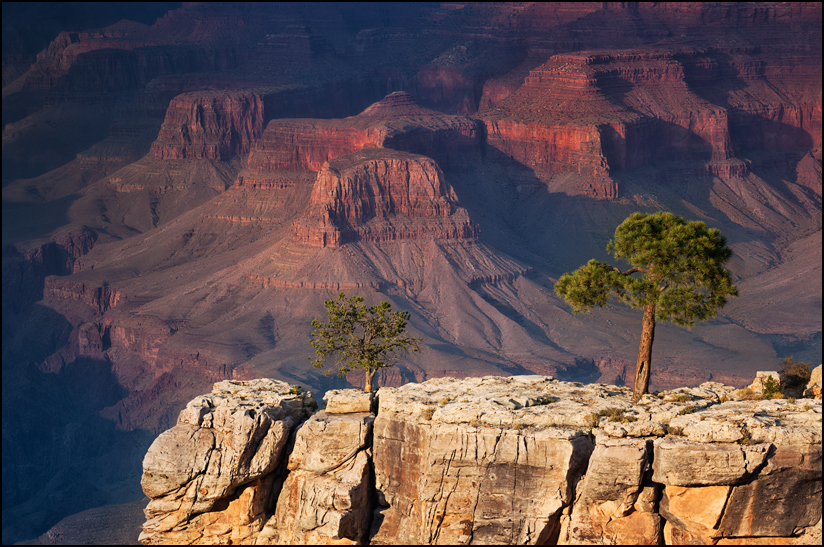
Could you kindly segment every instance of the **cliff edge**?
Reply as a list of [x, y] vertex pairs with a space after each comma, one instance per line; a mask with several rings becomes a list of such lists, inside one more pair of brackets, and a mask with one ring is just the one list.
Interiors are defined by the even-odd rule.
[[352, 389], [327, 392], [325, 409], [310, 415], [317, 407], [310, 393], [276, 380], [222, 381], [211, 392], [188, 403], [174, 427], [158, 436], [144, 459], [143, 490], [150, 498], [141, 543], [348, 544], [819, 544], [821, 538], [822, 442], [820, 389], [816, 399], [743, 400], [737, 389], [715, 382], [645, 396], [633, 406], [629, 387], [571, 383], [544, 376], [489, 377], [460, 379], [442, 378], [379, 390], [375, 396]]

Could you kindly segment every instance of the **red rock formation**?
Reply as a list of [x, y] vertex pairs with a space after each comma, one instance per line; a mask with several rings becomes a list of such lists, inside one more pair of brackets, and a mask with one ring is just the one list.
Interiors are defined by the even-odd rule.
[[312, 193], [309, 209], [305, 217], [294, 223], [293, 236], [300, 242], [311, 245], [336, 247], [353, 240], [380, 241], [412, 238], [461, 239], [476, 237], [477, 232], [464, 209], [459, 207], [454, 192], [444, 179], [441, 171], [432, 159], [412, 154], [386, 149], [369, 148], [349, 155], [339, 157], [326, 163], [319, 174]]
[[261, 134], [263, 129], [263, 102], [257, 94], [245, 92], [198, 92], [180, 95], [170, 102], [166, 117], [157, 139], [152, 145], [152, 154], [159, 159], [210, 158], [214, 160], [227, 159], [231, 156], [245, 154], [250, 151], [253, 143]]
[[259, 142], [250, 153], [247, 169], [238, 178], [238, 185], [257, 187], [279, 187], [284, 171], [319, 171], [327, 160], [366, 148], [385, 147], [430, 156], [444, 169], [459, 167], [480, 159], [480, 123], [464, 117], [446, 115], [420, 107], [407, 92], [395, 92], [369, 107], [357, 116], [335, 120], [282, 119], [274, 120], [268, 124]]
[[[665, 52], [643, 49], [602, 53], [584, 52], [557, 55], [530, 72], [521, 88], [480, 113], [487, 127], [489, 145], [535, 170], [569, 171], [602, 177], [614, 170], [629, 170], [662, 161], [702, 161], [710, 173], [727, 178], [747, 174], [746, 164], [735, 157], [735, 149], [770, 151], [789, 149], [806, 150], [821, 144], [820, 100], [807, 91], [817, 85], [820, 99], [820, 73], [811, 67], [815, 63], [802, 52], [792, 63], [804, 67], [792, 77], [772, 60], [766, 61], [754, 49]], [[773, 92], [768, 80], [785, 81], [791, 78], [797, 99], [790, 100]], [[742, 89], [723, 94], [727, 82], [744, 81]], [[757, 95], [762, 101], [751, 100]]]

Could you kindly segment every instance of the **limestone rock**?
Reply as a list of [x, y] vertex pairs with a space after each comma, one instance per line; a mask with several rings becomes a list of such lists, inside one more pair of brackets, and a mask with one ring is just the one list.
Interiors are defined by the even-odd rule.
[[768, 378], [773, 380], [776, 385], [780, 385], [780, 377], [778, 372], [774, 371], [758, 371], [754, 380], [748, 388], [755, 394], [763, 394], [765, 389], [765, 382]]
[[806, 398], [813, 398], [822, 399], [822, 365], [819, 365], [812, 370], [810, 379], [804, 391], [803, 396]]
[[257, 540], [257, 544], [304, 544], [308, 545], [327, 544], [364, 544], [367, 535], [370, 513], [369, 496], [370, 456], [368, 451], [359, 451], [355, 456], [330, 473], [320, 474], [300, 469], [291, 472], [285, 482], [277, 501], [276, 510]]
[[793, 446], [780, 446], [771, 451], [764, 466], [753, 481], [734, 486], [718, 529], [724, 536], [735, 537], [767, 536], [772, 537], [790, 536], [800, 529], [811, 526], [821, 519], [822, 485], [822, 457], [821, 444], [806, 444]]
[[734, 400], [732, 387], [712, 383], [647, 396], [633, 406], [630, 389], [598, 384], [584, 385], [543, 376], [526, 375], [513, 377], [443, 378], [378, 390], [378, 415], [351, 410], [372, 407], [371, 395], [358, 390], [340, 390], [326, 394], [327, 408], [302, 423], [287, 444], [291, 424], [301, 422], [315, 406], [311, 395], [274, 380], [216, 383], [214, 393], [193, 399], [181, 413], [177, 425], [159, 436], [145, 457], [143, 487], [149, 497], [142, 543], [375, 544], [557, 543], [562, 544], [789, 544], [821, 536], [821, 402], [816, 400]]
[[[546, 541], [558, 533], [562, 508], [571, 501], [572, 486], [585, 467], [592, 448], [592, 440], [587, 431], [569, 428], [524, 428], [518, 422], [523, 410], [547, 400], [535, 396], [551, 379], [534, 376], [509, 379], [492, 378], [459, 380], [444, 379], [379, 391], [380, 409], [375, 424], [374, 453], [378, 507], [374, 518], [372, 542], [377, 544], [420, 543], [534, 543]], [[466, 404], [486, 400], [496, 427], [447, 422], [451, 414], [442, 408], [436, 412], [429, 402], [446, 391]], [[496, 391], [500, 396], [489, 399]], [[503, 397], [504, 388], [510, 396]]]
[[660, 513], [667, 522], [676, 529], [675, 535], [699, 539], [701, 543], [710, 544], [720, 535], [717, 529], [718, 523], [724, 511], [732, 487], [727, 485], [689, 487], [666, 485], [659, 508]]
[[654, 441], [653, 481], [666, 485], [687, 486], [727, 485], [736, 483], [755, 472], [765, 460], [769, 445], [742, 446], [727, 444], [715, 444], [695, 443], [674, 438], [667, 438]]
[[326, 412], [330, 414], [338, 414], [355, 413], [372, 412], [375, 399], [374, 393], [365, 392], [357, 389], [328, 390], [323, 398]]
[[225, 381], [215, 384], [212, 394], [196, 398], [181, 412], [176, 426], [158, 436], [144, 458], [141, 485], [151, 500], [145, 511], [147, 519], [140, 539], [145, 543], [186, 542], [219, 542], [236, 533], [224, 518], [213, 515], [207, 519], [213, 524], [223, 522], [219, 530], [198, 524], [197, 516], [213, 510], [219, 502], [231, 504], [236, 501], [230, 512], [236, 516], [232, 523], [255, 523], [257, 530], [248, 530], [249, 534], [259, 531], [262, 524], [260, 503], [265, 503], [271, 491], [271, 479], [265, 480], [244, 494], [241, 487], [270, 476], [279, 463], [293, 424], [304, 419], [314, 404], [311, 394], [294, 392], [287, 383], [263, 379], [248, 381]]
[[[636, 506], [640, 493], [644, 491], [643, 478], [652, 456], [652, 441], [632, 439], [613, 439], [598, 436], [598, 442], [591, 456], [585, 477], [577, 487], [577, 493], [566, 535], [561, 537], [561, 544], [648, 544], [651, 538], [657, 538], [659, 534], [655, 530], [661, 527], [660, 517], [651, 511], [652, 507], [645, 498]], [[654, 488], [650, 487], [646, 497], [655, 498]]]
[[288, 462], [289, 473], [278, 498], [274, 514], [258, 539], [258, 543], [285, 544], [357, 543], [365, 542], [371, 512], [368, 480], [370, 475], [371, 452], [368, 448], [375, 415], [368, 413], [335, 415], [320, 411], [301, 426], [296, 433], [294, 448]]
[[263, 100], [259, 95], [249, 92], [218, 91], [210, 92], [184, 93], [171, 101], [157, 139], [152, 145], [152, 154], [159, 159], [207, 158], [214, 160], [226, 160], [235, 155], [248, 154], [254, 142], [263, 133]]
[[324, 164], [313, 187], [308, 211], [303, 219], [296, 221], [293, 227], [293, 234], [298, 241], [315, 246], [339, 246], [350, 241], [383, 241], [401, 239], [468, 239], [477, 236], [477, 228], [469, 219], [467, 211], [458, 205], [457, 197], [435, 161], [427, 157], [383, 148], [368, 148], [358, 152], [338, 157]]
[[357, 451], [367, 448], [367, 443], [371, 438], [374, 415], [369, 413], [334, 415], [322, 411], [317, 413], [297, 430], [294, 447], [288, 461], [288, 469], [301, 469], [321, 474], [331, 471], [354, 457]]

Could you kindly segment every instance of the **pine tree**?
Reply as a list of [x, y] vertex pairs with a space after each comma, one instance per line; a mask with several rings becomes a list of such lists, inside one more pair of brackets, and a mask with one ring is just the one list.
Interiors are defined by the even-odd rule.
[[607, 245], [607, 251], [628, 262], [632, 266], [625, 272], [611, 265], [593, 260], [570, 274], [564, 274], [555, 286], [556, 293], [565, 299], [575, 312], [587, 312], [593, 307], [606, 305], [611, 294], [632, 307], [643, 309], [642, 331], [633, 386], [633, 399], [635, 403], [648, 391], [654, 334], [656, 320], [668, 321], [689, 328], [697, 321], [713, 318], [730, 296], [738, 296], [730, 275], [723, 265], [733, 256], [719, 230], [709, 228], [701, 221], [685, 221], [682, 217], [666, 212], [647, 214], [635, 212], [616, 229], [614, 239]]
[[373, 391], [373, 378], [378, 369], [393, 366], [396, 352], [405, 350], [418, 351], [417, 339], [404, 333], [410, 316], [408, 312], [392, 312], [390, 303], [385, 301], [367, 308], [363, 303], [364, 297], [358, 296], [347, 299], [345, 293], [340, 293], [337, 301], [333, 300], [324, 301], [327, 312], [327, 323], [322, 323], [316, 318], [310, 323], [315, 329], [311, 335], [311, 345], [316, 351], [317, 358], [308, 357], [316, 368], [323, 368], [326, 357], [338, 355], [338, 374], [343, 377], [352, 370], [363, 369], [366, 375], [364, 391]]

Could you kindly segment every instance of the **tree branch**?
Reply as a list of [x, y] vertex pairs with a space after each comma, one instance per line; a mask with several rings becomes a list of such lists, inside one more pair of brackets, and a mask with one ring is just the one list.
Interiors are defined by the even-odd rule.
[[613, 266], [613, 270], [617, 272], [622, 275], [626, 276], [630, 275], [634, 273], [643, 273], [649, 275], [650, 273], [648, 269], [641, 267], [636, 266], [631, 268], [625, 272], [621, 272], [619, 268]]

